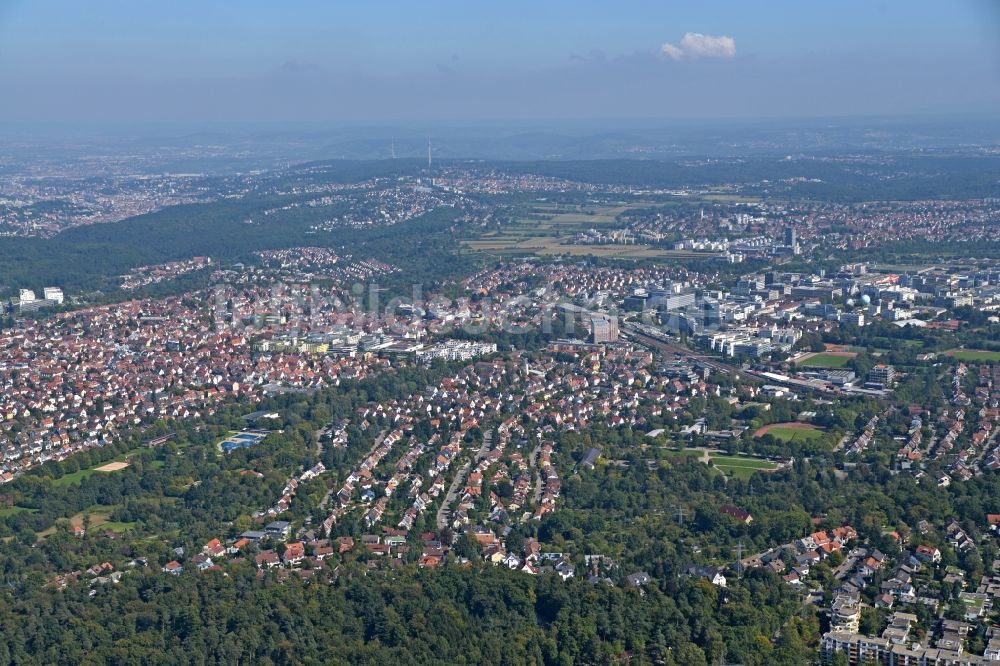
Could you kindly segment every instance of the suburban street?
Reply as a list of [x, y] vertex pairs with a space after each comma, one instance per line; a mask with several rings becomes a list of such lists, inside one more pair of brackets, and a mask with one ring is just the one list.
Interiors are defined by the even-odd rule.
[[473, 463], [478, 463], [486, 454], [491, 446], [492, 442], [493, 430], [491, 429], [483, 433], [483, 443], [473, 459], [471, 459], [464, 464], [455, 475], [444, 499], [436, 514], [436, 525], [439, 530], [444, 528], [447, 524], [448, 514], [450, 508], [457, 498], [458, 494]]

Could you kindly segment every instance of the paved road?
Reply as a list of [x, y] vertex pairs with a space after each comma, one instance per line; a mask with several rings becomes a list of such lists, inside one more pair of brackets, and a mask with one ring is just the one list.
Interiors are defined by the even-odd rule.
[[833, 573], [834, 577], [838, 580], [842, 580], [853, 568], [864, 552], [856, 548], [851, 550], [841, 565], [836, 568]]
[[[383, 429], [376, 438], [373, 445], [369, 451], [364, 457], [365, 459], [372, 454], [379, 446], [388, 433], [388, 429]], [[331, 488], [324, 496], [319, 505], [320, 508], [325, 508], [333, 495], [335, 490], [339, 490], [339, 488]]]
[[541, 444], [539, 443], [532, 451], [529, 457], [529, 465], [535, 469], [535, 479], [534, 502], [536, 506], [540, 504], [543, 490], [543, 480], [541, 476], [541, 470], [538, 464], [538, 459], [540, 452]]
[[437, 529], [440, 530], [447, 526], [448, 514], [451, 506], [455, 501], [466, 476], [473, 463], [478, 463], [486, 454], [490, 448], [492, 441], [493, 431], [490, 429], [483, 433], [483, 443], [473, 459], [467, 461], [454, 477], [446, 495], [436, 514], [436, 521]]
[[[997, 437], [1000, 436], [1000, 427], [994, 427], [988, 437], [976, 451], [975, 455], [971, 457], [967, 464], [970, 468], [974, 469], [974, 473], [978, 475], [982, 473], [982, 468], [978, 463], [982, 461], [987, 453], [994, 448]], [[980, 424], [983, 423], [981, 419]]]
[[316, 431], [315, 435], [316, 441], [316, 455], [317, 463], [321, 459], [324, 449], [324, 445], [321, 438], [329, 432], [330, 426], [327, 426]]

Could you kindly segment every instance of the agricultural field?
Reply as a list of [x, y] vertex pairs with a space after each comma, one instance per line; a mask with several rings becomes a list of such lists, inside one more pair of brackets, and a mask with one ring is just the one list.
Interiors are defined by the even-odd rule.
[[614, 228], [618, 226], [616, 217], [632, 207], [640, 207], [645, 204], [635, 204], [631, 206], [559, 206], [550, 204], [536, 206], [524, 217], [498, 231], [490, 232], [462, 242], [464, 249], [477, 252], [496, 252], [510, 255], [519, 254], [592, 256], [605, 257], [679, 259], [706, 258], [710, 254], [676, 250], [638, 244], [621, 244], [587, 245], [573, 243], [574, 238], [580, 233], [591, 229]]
[[553, 255], [554, 254], [585, 255], [603, 257], [641, 258], [682, 259], [705, 258], [711, 256], [704, 253], [663, 249], [645, 245], [608, 245], [549, 245], [537, 254]]
[[761, 197], [756, 196], [733, 194], [703, 194], [700, 198], [705, 201], [733, 203], [756, 203], [761, 201]]

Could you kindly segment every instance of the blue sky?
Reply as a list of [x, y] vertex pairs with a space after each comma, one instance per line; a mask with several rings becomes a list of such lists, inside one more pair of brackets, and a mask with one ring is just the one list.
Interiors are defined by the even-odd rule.
[[1000, 9], [991, 0], [791, 2], [552, 1], [456, 2], [220, 1], [0, 0], [0, 120], [109, 121], [316, 121], [381, 122], [496, 119], [503, 120], [622, 118], [643, 119], [922, 114], [1000, 111]]

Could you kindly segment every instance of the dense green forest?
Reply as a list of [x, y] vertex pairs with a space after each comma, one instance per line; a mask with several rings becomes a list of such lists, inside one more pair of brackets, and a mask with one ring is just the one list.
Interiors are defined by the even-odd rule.
[[[102, 587], [92, 599], [83, 591], [54, 592], [43, 590], [0, 608], [0, 625], [7, 640], [0, 642], [0, 660], [5, 663], [98, 664], [433, 664], [559, 665], [622, 662], [692, 666], [717, 662], [727, 653], [747, 664], [801, 664], [808, 656], [807, 644], [819, 631], [816, 619], [808, 616], [785, 622], [797, 601], [766, 575], [754, 575], [739, 589], [723, 595], [706, 583], [685, 579], [667, 594], [657, 589], [624, 589], [577, 580], [564, 582], [555, 577], [528, 577], [489, 567], [467, 569], [452, 567], [433, 572], [366, 575], [361, 568], [343, 567], [333, 585], [303, 584], [294, 579], [278, 584], [273, 573], [261, 578], [247, 565], [236, 564], [223, 573], [172, 577], [151, 571], [124, 577], [121, 584]], [[776, 647], [770, 647], [770, 636], [777, 635]]]

